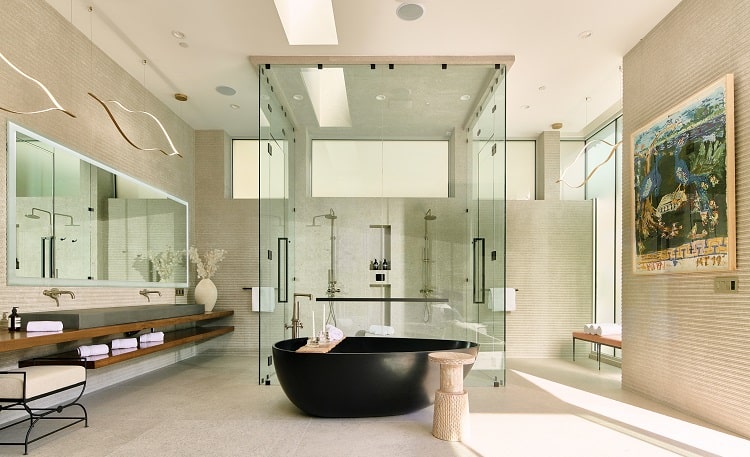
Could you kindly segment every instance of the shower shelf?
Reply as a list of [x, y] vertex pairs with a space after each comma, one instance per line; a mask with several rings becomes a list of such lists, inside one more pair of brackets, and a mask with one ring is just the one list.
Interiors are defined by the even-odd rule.
[[398, 297], [316, 297], [316, 301], [326, 301], [349, 302], [414, 302], [421, 303], [444, 302], [448, 302], [447, 298], [436, 298]]

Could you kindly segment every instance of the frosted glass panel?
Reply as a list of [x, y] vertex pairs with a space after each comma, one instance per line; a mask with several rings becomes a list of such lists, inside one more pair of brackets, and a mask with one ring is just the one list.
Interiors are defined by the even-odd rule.
[[585, 144], [585, 141], [577, 141], [567, 140], [560, 142], [560, 165], [564, 180], [570, 185], [561, 184], [561, 200], [585, 200], [585, 185], [575, 188], [571, 186], [578, 186], [584, 181], [586, 174], [586, 161], [582, 154], [579, 158], [578, 156]]
[[[533, 200], [535, 192], [535, 155], [536, 141], [509, 141], [504, 144], [507, 150], [506, 159], [507, 167], [510, 172], [506, 175], [502, 169], [498, 176], [506, 176], [506, 195], [506, 200]], [[498, 142], [498, 148], [502, 148], [503, 142]]]
[[312, 145], [312, 197], [448, 197], [448, 141], [383, 141], [313, 140]]
[[257, 199], [259, 190], [259, 167], [258, 152], [259, 144], [258, 140], [233, 140], [232, 145], [232, 172], [233, 198], [238, 199]]

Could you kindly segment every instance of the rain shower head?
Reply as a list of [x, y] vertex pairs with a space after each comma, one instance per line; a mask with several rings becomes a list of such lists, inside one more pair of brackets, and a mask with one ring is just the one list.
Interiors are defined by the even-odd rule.
[[52, 216], [50, 212], [46, 210], [39, 208], [33, 207], [30, 213], [26, 214], [25, 213], [25, 217], [32, 219], [36, 219], [36, 220], [40, 219], [40, 215], [36, 213], [41, 212], [42, 212], [47, 214], [49, 218], [51, 223]]
[[436, 216], [431, 214], [431, 208], [430, 210], [429, 208], [424, 217], [425, 220], [434, 220], [438, 217]]
[[337, 216], [335, 214], [334, 210], [331, 208], [329, 213], [325, 215], [325, 218], [328, 219], [332, 220], [337, 219]]

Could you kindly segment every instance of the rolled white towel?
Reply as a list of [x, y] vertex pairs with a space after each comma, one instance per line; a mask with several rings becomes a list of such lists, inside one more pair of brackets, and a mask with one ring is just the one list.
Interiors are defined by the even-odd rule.
[[77, 349], [79, 356], [84, 357], [96, 356], [100, 355], [104, 355], [109, 353], [109, 347], [105, 344], [98, 344], [96, 345], [81, 346]]
[[111, 341], [112, 350], [117, 349], [133, 348], [138, 346], [138, 340], [135, 338], [125, 338], [121, 339], [115, 339]]
[[141, 344], [151, 342], [164, 342], [164, 332], [154, 332], [145, 334], [139, 336], [139, 341]]
[[26, 332], [55, 332], [63, 330], [63, 323], [60, 321], [28, 321], [26, 327]]
[[598, 324], [595, 330], [595, 334], [601, 336], [607, 335], [622, 334], [622, 328], [620, 324], [610, 323], [604, 323], [602, 324]]
[[110, 352], [112, 356], [115, 356], [123, 354], [130, 352], [136, 351], [138, 349], [135, 347], [131, 347], [129, 348], [118, 349], [114, 349]]
[[330, 324], [326, 324], [326, 330], [328, 333], [329, 339], [333, 341], [337, 341], [343, 339], [344, 335], [343, 331], [340, 329]]
[[594, 332], [594, 328], [596, 324], [592, 323], [588, 323], [590, 324], [585, 324], [583, 329], [584, 333], [589, 334], [593, 334]]

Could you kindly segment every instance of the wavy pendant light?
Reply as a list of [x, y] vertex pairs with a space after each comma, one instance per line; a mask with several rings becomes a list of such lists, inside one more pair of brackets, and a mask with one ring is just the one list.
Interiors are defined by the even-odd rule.
[[[598, 170], [600, 168], [608, 162], [614, 155], [617, 149], [622, 143], [622, 141], [613, 144], [603, 140], [597, 139], [584, 145], [577, 155], [573, 162], [565, 169], [556, 183], [561, 183], [571, 188], [580, 188], [584, 186]], [[611, 149], [606, 159], [594, 167], [591, 171], [580, 184], [574, 186], [565, 181], [564, 177], [568, 171], [579, 159], [583, 155], [587, 152], [588, 147], [598, 143], [604, 143], [612, 148]]]
[[16, 72], [25, 78], [31, 81], [41, 88], [55, 107], [52, 107], [35, 111], [18, 111], [0, 106], [0, 110], [15, 114], [20, 114], [24, 115], [29, 114], [38, 114], [55, 110], [60, 111], [74, 118], [77, 116], [62, 107], [55, 98], [47, 87], [38, 80], [25, 73], [17, 67], [11, 62], [0, 52], [0, 59], [1, 59]]
[[[155, 115], [145, 111], [132, 110], [126, 107], [120, 102], [117, 100], [102, 100], [94, 94], [90, 92], [88, 94], [98, 102], [105, 110], [120, 134], [130, 145], [139, 150], [144, 151], [159, 151], [168, 156], [176, 156], [183, 157], [176, 149], [169, 135], [163, 125]], [[157, 124], [170, 145], [171, 152], [167, 152], [160, 148], [144, 148], [137, 145], [126, 135], [118, 123], [115, 117], [109, 107], [108, 102], [129, 113], [141, 114], [149, 117]]]

